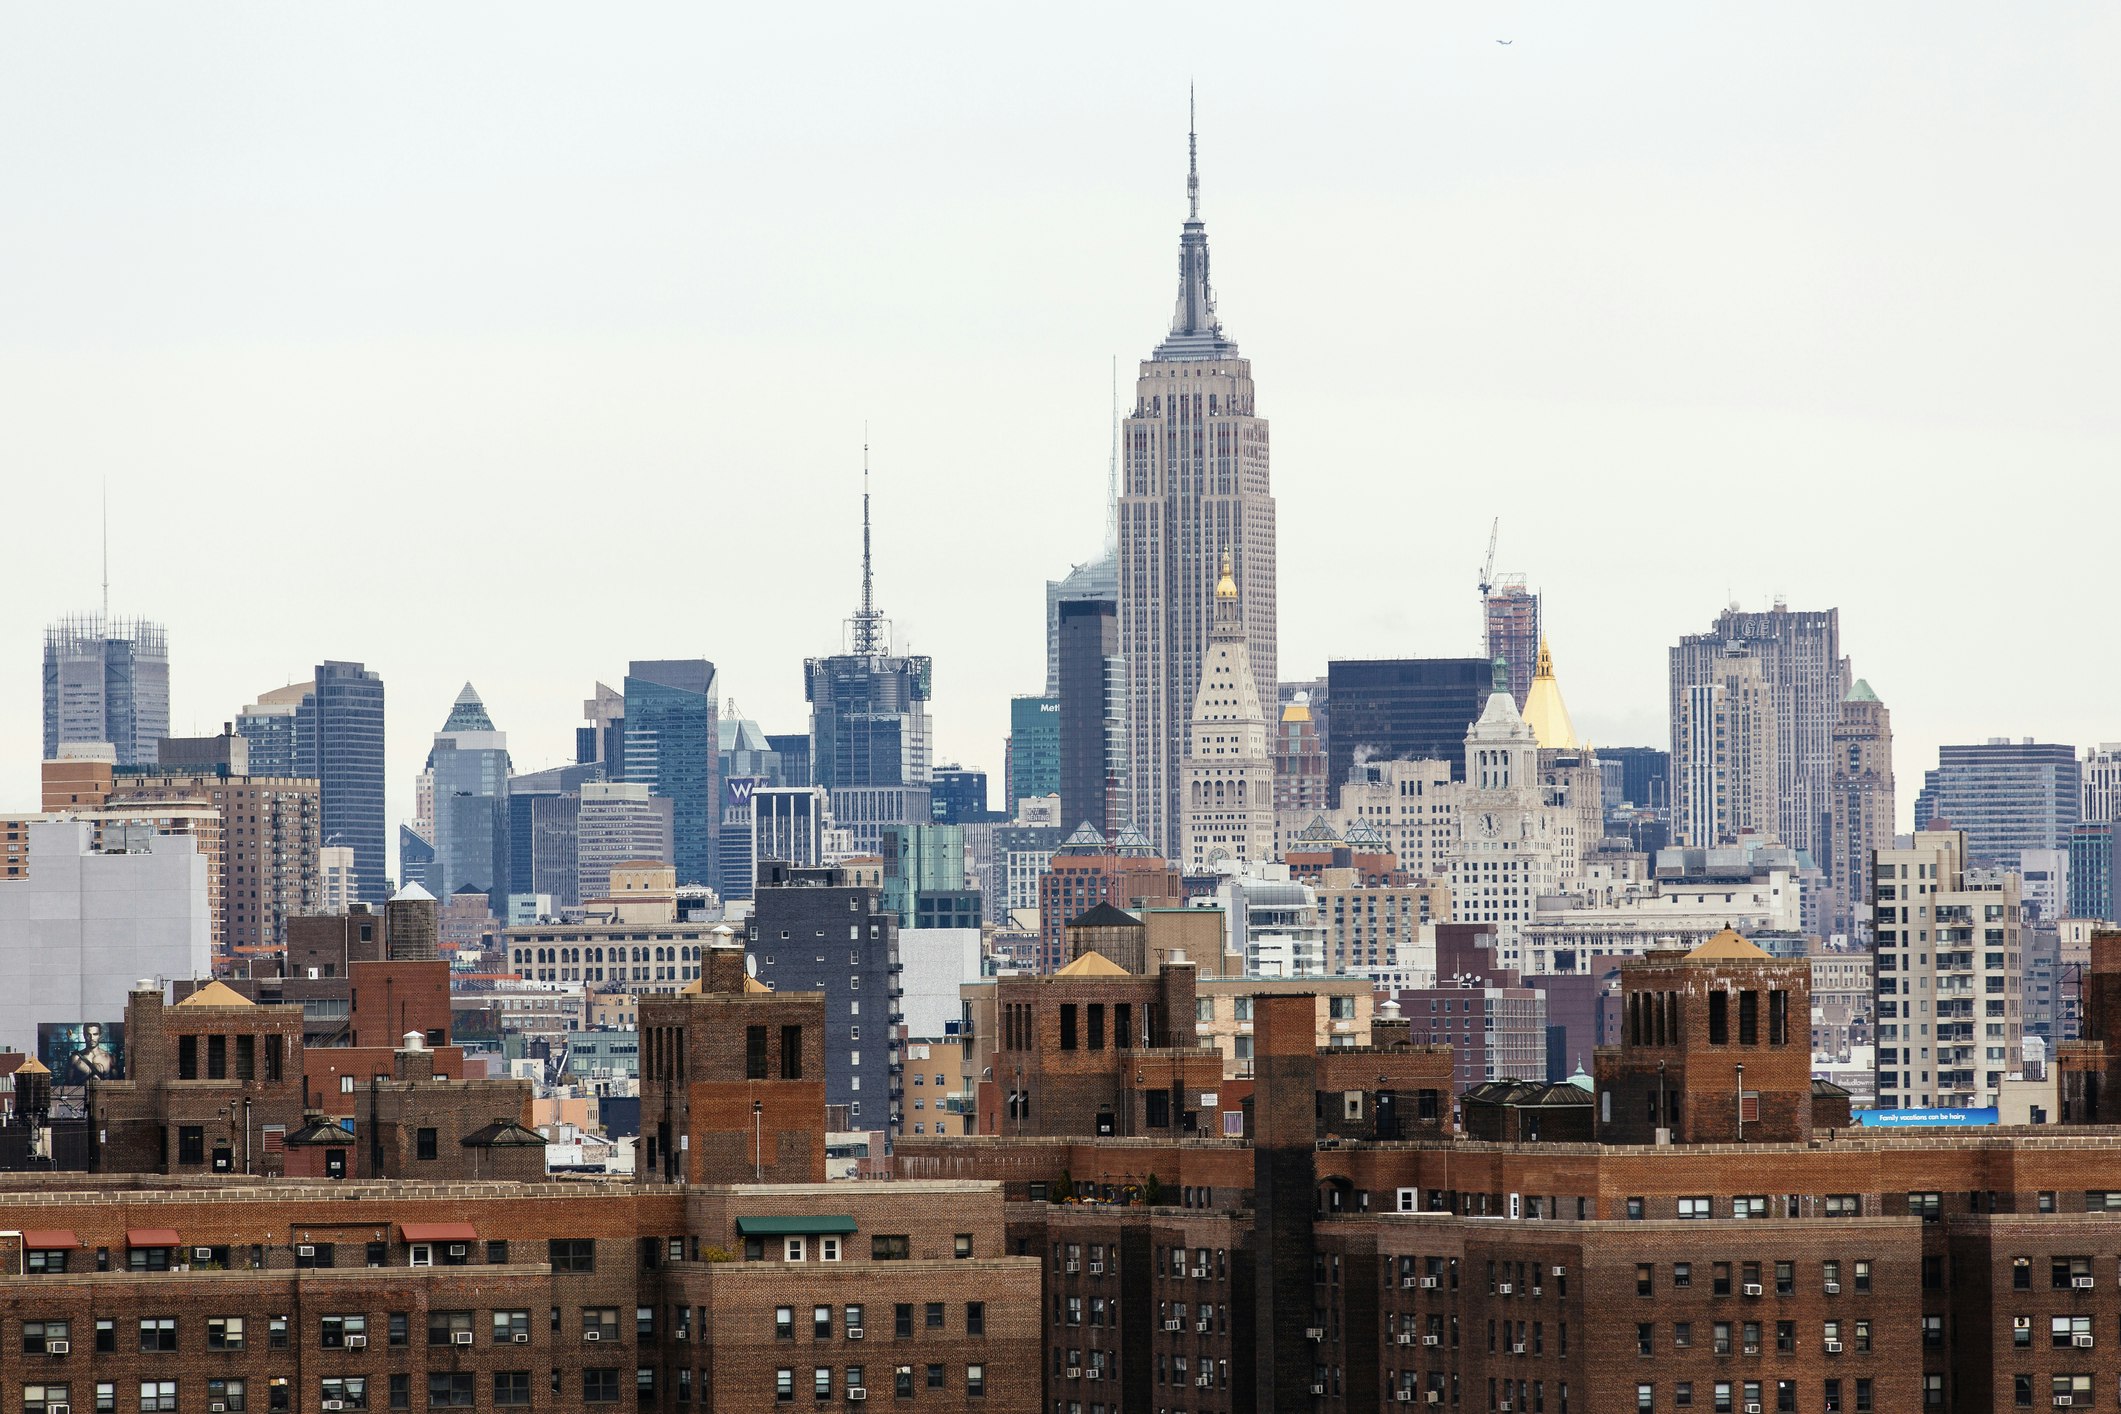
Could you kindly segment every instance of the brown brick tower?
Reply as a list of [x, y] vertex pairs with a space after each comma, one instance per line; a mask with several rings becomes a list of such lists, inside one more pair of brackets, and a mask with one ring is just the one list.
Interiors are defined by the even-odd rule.
[[1255, 1070], [1253, 1159], [1256, 1251], [1255, 1359], [1259, 1409], [1301, 1409], [1311, 1407], [1317, 1347], [1306, 1333], [1320, 1324], [1314, 1282], [1315, 1245], [1314, 1234], [1316, 1127], [1315, 996], [1306, 993], [1262, 996], [1255, 1005]]

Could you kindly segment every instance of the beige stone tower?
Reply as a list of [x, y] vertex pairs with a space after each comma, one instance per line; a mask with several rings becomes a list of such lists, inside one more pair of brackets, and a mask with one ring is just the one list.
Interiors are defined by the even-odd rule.
[[1272, 857], [1274, 833], [1274, 772], [1260, 695], [1251, 664], [1247, 632], [1236, 583], [1226, 554], [1215, 589], [1215, 619], [1199, 671], [1183, 768], [1183, 866], [1188, 873], [1203, 873], [1221, 858], [1257, 864]]

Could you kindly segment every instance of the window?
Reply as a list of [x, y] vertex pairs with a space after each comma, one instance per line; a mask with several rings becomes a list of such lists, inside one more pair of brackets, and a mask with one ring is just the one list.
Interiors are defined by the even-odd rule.
[[492, 1402], [496, 1407], [528, 1405], [531, 1401], [530, 1371], [494, 1371], [492, 1378]]
[[[366, 1315], [327, 1315], [320, 1319], [320, 1346], [329, 1349], [358, 1348], [367, 1344]], [[143, 1341], [145, 1336], [143, 1321]]]
[[1638, 1296], [1648, 1297], [1654, 1294], [1654, 1265], [1646, 1263], [1638, 1263], [1635, 1268], [1635, 1286]]
[[849, 1339], [859, 1338], [857, 1333], [863, 1332], [864, 1322], [864, 1307], [858, 1304], [850, 1304], [843, 1308], [844, 1327]]
[[984, 1335], [984, 1302], [968, 1302], [965, 1309], [965, 1327], [967, 1335]]
[[767, 1079], [767, 1029], [763, 1026], [748, 1026], [746, 1032], [746, 1078], [756, 1080]]
[[474, 1407], [475, 1403], [475, 1375], [470, 1372], [430, 1372], [427, 1376], [428, 1406], [434, 1408]]
[[172, 1380], [144, 1381], [139, 1383], [140, 1410], [147, 1414], [151, 1411], [175, 1411], [177, 1407], [176, 1381]]
[[[268, 1349], [285, 1349], [289, 1342], [289, 1317], [282, 1315], [270, 1315], [268, 1319], [267, 1331], [268, 1337]], [[98, 1349], [103, 1349], [102, 1340], [102, 1327], [107, 1323], [99, 1321]]]
[[207, 1321], [207, 1349], [238, 1351], [245, 1348], [244, 1317], [210, 1317]]
[[984, 1366], [980, 1364], [971, 1364], [966, 1367], [965, 1384], [965, 1395], [973, 1398], [984, 1397], [986, 1391], [984, 1375]]
[[775, 1339], [793, 1340], [793, 1308], [788, 1306], [775, 1307], [774, 1315]]
[[777, 1401], [786, 1402], [792, 1401], [794, 1396], [794, 1370], [788, 1367], [782, 1367], [776, 1370], [775, 1381], [775, 1393]]
[[899, 1365], [894, 1369], [894, 1395], [900, 1398], [911, 1398], [914, 1394], [913, 1371], [911, 1365]]
[[23, 1408], [26, 1414], [45, 1414], [48, 1407], [54, 1405], [67, 1405], [69, 1401], [69, 1385], [40, 1383], [24, 1385], [23, 1390]]
[[138, 1349], [143, 1352], [174, 1352], [177, 1348], [176, 1319], [171, 1317], [141, 1318], [138, 1324]]
[[908, 1235], [877, 1235], [872, 1237], [872, 1260], [878, 1261], [893, 1260], [908, 1260], [910, 1256], [910, 1244]]
[[338, 1401], [346, 1410], [365, 1410], [368, 1406], [366, 1398], [366, 1379], [362, 1377], [337, 1377], [321, 1379], [319, 1393], [320, 1401]]
[[427, 1345], [431, 1347], [453, 1345], [468, 1345], [472, 1343], [472, 1311], [429, 1311], [427, 1318]]
[[944, 1311], [944, 1304], [940, 1302], [930, 1302], [925, 1305], [924, 1325], [926, 1329], [935, 1330], [943, 1329], [945, 1324]]
[[22, 1328], [22, 1349], [24, 1354], [39, 1355], [50, 1353], [50, 1342], [61, 1342], [63, 1354], [65, 1344], [70, 1342], [70, 1324], [65, 1321], [43, 1321], [39, 1322], [25, 1322]]
[[202, 1126], [178, 1126], [178, 1164], [183, 1165], [200, 1165], [205, 1162], [204, 1131]]
[[589, 1239], [553, 1239], [548, 1242], [548, 1259], [554, 1273], [586, 1273], [594, 1271], [594, 1241]]
[[973, 1254], [973, 1244], [972, 1235], [968, 1233], [959, 1233], [954, 1236], [954, 1258], [959, 1259], [970, 1259]]
[[804, 1237], [792, 1236], [784, 1239], [784, 1260], [791, 1262], [802, 1262], [806, 1260], [807, 1252], [807, 1243]]
[[69, 1253], [63, 1249], [32, 1249], [26, 1253], [26, 1270], [28, 1274], [53, 1274], [66, 1272], [68, 1268]]
[[819, 1249], [819, 1259], [824, 1262], [838, 1262], [841, 1258], [841, 1239], [833, 1236], [822, 1236], [818, 1239]]
[[411, 1401], [410, 1392], [410, 1375], [406, 1373], [394, 1373], [389, 1376], [388, 1393], [389, 1407], [393, 1409], [409, 1409]]
[[619, 1308], [583, 1308], [581, 1312], [581, 1325], [584, 1342], [616, 1342], [619, 1338]]
[[894, 1335], [898, 1338], [910, 1338], [913, 1333], [913, 1309], [911, 1303], [897, 1303], [894, 1308]]
[[1825, 1199], [1824, 1216], [1831, 1218], [1857, 1217], [1861, 1215], [1861, 1196], [1856, 1194], [1828, 1194]]
[[1678, 1289], [1691, 1288], [1691, 1271], [1692, 1267], [1690, 1262], [1678, 1262], [1673, 1265], [1672, 1285]]
[[437, 1129], [430, 1127], [421, 1127], [416, 1132], [416, 1159], [430, 1162], [438, 1157]]
[[831, 1398], [833, 1383], [833, 1373], [831, 1368], [826, 1365], [813, 1368], [813, 1395], [816, 1400], [827, 1400]]
[[584, 1368], [583, 1373], [583, 1398], [585, 1403], [614, 1403], [620, 1398], [619, 1372], [616, 1367], [606, 1368]]
[[1856, 1260], [1853, 1265], [1853, 1278], [1855, 1292], [1864, 1293], [1871, 1291], [1872, 1263], [1868, 1260]]
[[781, 1078], [788, 1080], [799, 1080], [803, 1075], [802, 1053], [802, 1027], [798, 1025], [784, 1025], [780, 1032], [780, 1050]]
[[831, 1306], [819, 1305], [813, 1307], [813, 1340], [830, 1340], [833, 1334], [833, 1314]]
[[1711, 1198], [1703, 1195], [1693, 1197], [1682, 1197], [1677, 1200], [1677, 1216], [1682, 1219], [1707, 1219], [1713, 1217], [1713, 1206]]
[[941, 1364], [928, 1364], [926, 1368], [926, 1388], [933, 1390], [945, 1389], [944, 1368]]

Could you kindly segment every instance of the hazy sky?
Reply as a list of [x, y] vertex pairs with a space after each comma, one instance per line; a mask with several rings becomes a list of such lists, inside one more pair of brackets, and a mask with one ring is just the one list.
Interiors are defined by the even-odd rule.
[[1203, 201], [1223, 322], [1251, 360], [1274, 440], [1284, 676], [1321, 673], [1328, 658], [1477, 652], [1475, 577], [1493, 515], [1503, 516], [1500, 564], [1542, 588], [1566, 699], [1594, 742], [1664, 744], [1665, 648], [1729, 601], [1841, 607], [1845, 647], [1893, 711], [1903, 821], [1938, 742], [2010, 734], [2086, 743], [2121, 734], [2121, 669], [2105, 638], [2119, 451], [2121, 11], [1984, 5], [1327, 7], [802, 7], [369, 5], [15, 6], [0, 13], [0, 433], [7, 580], [0, 629], [0, 807], [35, 806], [42, 624], [97, 603], [96, 487], [109, 481], [112, 607], [169, 625], [176, 731], [206, 731], [325, 656], [365, 660], [389, 682], [392, 816], [410, 815], [412, 775], [464, 679], [481, 689], [522, 770], [566, 760], [583, 697], [635, 657], [710, 656], [728, 696], [773, 731], [802, 729], [801, 657], [834, 650], [856, 595], [862, 425], [874, 444], [879, 602], [935, 668], [938, 753], [1001, 773], [1008, 695], [1042, 687], [1042, 584], [1101, 546], [1112, 356], [1124, 384], [1170, 320], [1183, 198], [1186, 83], [1199, 83]]

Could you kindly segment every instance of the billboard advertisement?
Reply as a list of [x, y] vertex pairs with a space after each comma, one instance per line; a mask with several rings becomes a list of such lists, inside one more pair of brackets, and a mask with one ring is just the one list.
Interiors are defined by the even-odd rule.
[[1854, 1112], [1854, 1118], [1860, 1126], [1879, 1128], [1994, 1126], [1999, 1123], [1999, 1109], [1988, 1108], [1958, 1108], [1859, 1110]]
[[41, 1023], [38, 1028], [38, 1058], [51, 1072], [53, 1085], [63, 1087], [82, 1087], [91, 1080], [124, 1079], [124, 1023], [83, 1023]]

